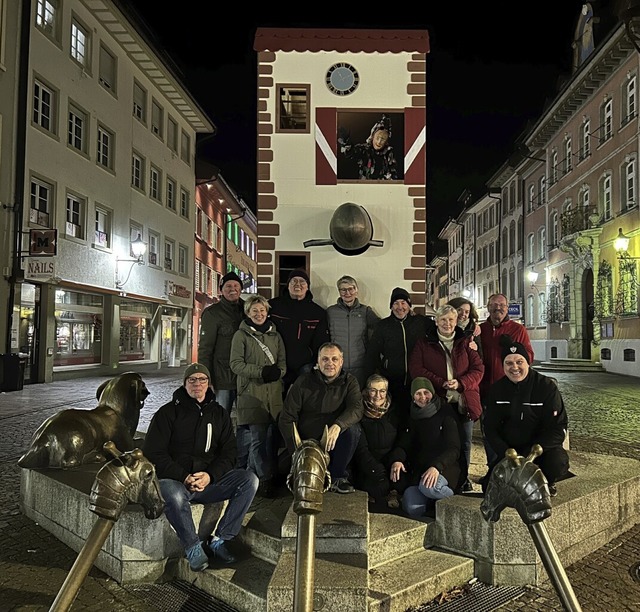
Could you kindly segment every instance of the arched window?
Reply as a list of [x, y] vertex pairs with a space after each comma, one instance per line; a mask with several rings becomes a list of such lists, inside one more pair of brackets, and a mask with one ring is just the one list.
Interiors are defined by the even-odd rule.
[[509, 239], [508, 232], [507, 227], [503, 228], [502, 236], [501, 253], [501, 257], [502, 259], [506, 258], [507, 255], [509, 251]]
[[603, 216], [604, 220], [610, 220], [612, 217], [612, 183], [611, 174], [607, 173], [600, 181], [600, 210]]
[[538, 245], [539, 249], [538, 256], [539, 259], [544, 259], [546, 256], [546, 230], [544, 226], [539, 229], [538, 236]]
[[611, 98], [607, 98], [601, 106], [600, 111], [600, 135], [599, 140], [601, 145], [603, 143], [612, 137], [613, 121], [613, 102]]
[[535, 194], [535, 186], [532, 182], [529, 186], [528, 192], [527, 205], [527, 213], [531, 213], [532, 212], [534, 208]]
[[585, 119], [581, 129], [581, 141], [580, 156], [580, 160], [583, 160], [590, 156], [590, 119]]
[[570, 172], [572, 168], [572, 141], [570, 137], [567, 137], [564, 144], [564, 152], [565, 156], [563, 166], [564, 175]]
[[549, 224], [551, 232], [551, 241], [550, 248], [557, 248], [559, 239], [558, 228], [558, 212], [554, 210], [550, 216], [550, 222]]
[[534, 296], [530, 294], [527, 297], [527, 299], [526, 326], [533, 326], [535, 321], [534, 314]]
[[512, 220], [510, 224], [509, 231], [509, 254], [514, 254], [516, 249], [516, 226], [515, 221]]
[[551, 161], [551, 183], [553, 184], [557, 183], [558, 179], [558, 152], [553, 150]]
[[538, 296], [538, 326], [542, 326], [546, 324], [546, 298], [544, 292], [540, 292]]
[[636, 158], [632, 158], [625, 161], [622, 173], [623, 178], [621, 210], [623, 212], [636, 206], [637, 200]]
[[535, 260], [535, 237], [533, 233], [530, 233], [527, 238], [527, 250], [526, 257], [527, 263], [532, 264]]
[[545, 175], [542, 175], [539, 179], [539, 185], [538, 189], [539, 195], [539, 204], [541, 205], [545, 204], [546, 200], [546, 179]]

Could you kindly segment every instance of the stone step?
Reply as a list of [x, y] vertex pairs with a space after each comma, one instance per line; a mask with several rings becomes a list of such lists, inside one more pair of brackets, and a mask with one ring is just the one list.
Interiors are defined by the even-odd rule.
[[541, 371], [593, 371], [604, 372], [605, 370], [601, 362], [596, 362], [586, 359], [552, 358], [552, 359], [535, 364], [534, 369]]
[[439, 594], [466, 583], [474, 577], [474, 561], [470, 558], [433, 549], [417, 551], [371, 569], [369, 579], [369, 597], [368, 612], [403, 612], [413, 606], [418, 606], [433, 599]]
[[370, 569], [395, 560], [426, 547], [428, 526], [433, 523], [433, 519], [427, 519], [420, 521], [401, 516], [373, 513], [369, 513], [369, 522], [368, 564]]

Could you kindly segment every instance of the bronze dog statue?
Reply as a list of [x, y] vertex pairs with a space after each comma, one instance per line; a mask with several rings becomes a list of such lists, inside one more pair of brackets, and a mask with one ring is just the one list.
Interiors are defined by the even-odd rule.
[[140, 417], [140, 413], [149, 392], [140, 374], [133, 372], [126, 372], [99, 385], [96, 395], [98, 406], [92, 410], [74, 409], [65, 409], [46, 419], [34, 433], [29, 450], [18, 461], [19, 467], [32, 469], [49, 468], [70, 468], [89, 463], [104, 463], [107, 459], [102, 445], [111, 440], [122, 451], [134, 450], [134, 438]]

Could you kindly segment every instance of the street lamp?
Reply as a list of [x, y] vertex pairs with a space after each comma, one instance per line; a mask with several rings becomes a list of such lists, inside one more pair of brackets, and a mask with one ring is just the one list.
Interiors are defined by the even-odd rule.
[[531, 287], [535, 287], [535, 283], [536, 283], [539, 277], [539, 274], [532, 268], [527, 274], [527, 278], [529, 281], [531, 285]]
[[[116, 256], [116, 272], [115, 285], [117, 289], [122, 289], [129, 279], [133, 268], [136, 265], [144, 265], [143, 257], [146, 251], [147, 246], [142, 239], [140, 234], [138, 233], [137, 238], [130, 243], [131, 251], [135, 257], [131, 258], [123, 258]], [[122, 262], [131, 264], [125, 279], [120, 281], [119, 264]]]
[[628, 253], [628, 249], [630, 238], [623, 233], [621, 228], [619, 228], [619, 232], [617, 236], [614, 241], [614, 248], [617, 253], [617, 258], [621, 260], [640, 260], [640, 257], [634, 256], [630, 256]]

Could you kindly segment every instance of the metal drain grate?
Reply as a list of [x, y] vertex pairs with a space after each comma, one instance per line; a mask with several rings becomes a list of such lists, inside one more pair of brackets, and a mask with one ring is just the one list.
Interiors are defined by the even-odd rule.
[[238, 610], [211, 596], [189, 583], [181, 580], [173, 580], [163, 584], [139, 584], [124, 586], [126, 591], [138, 597], [146, 603], [153, 607], [159, 612], [238, 612]]
[[489, 585], [476, 581], [467, 588], [465, 593], [458, 597], [446, 603], [439, 604], [437, 600], [417, 607], [410, 608], [410, 612], [429, 612], [433, 610], [440, 612], [469, 612], [471, 609], [474, 612], [491, 612], [500, 606], [509, 602], [525, 593], [524, 587], [497, 587]]

